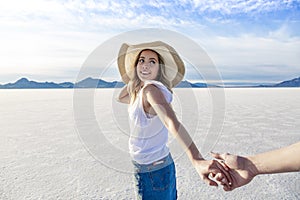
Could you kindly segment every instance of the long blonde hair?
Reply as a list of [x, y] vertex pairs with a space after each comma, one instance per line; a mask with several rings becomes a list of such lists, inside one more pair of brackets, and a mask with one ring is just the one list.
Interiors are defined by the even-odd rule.
[[144, 49], [140, 51], [140, 52], [137, 56], [133, 67], [132, 65], [134, 75], [133, 78], [128, 83], [127, 89], [131, 99], [130, 98], [130, 103], [133, 103], [135, 100], [138, 92], [140, 91], [142, 82], [139, 78], [137, 74], [137, 66], [139, 59], [140, 56], [142, 52], [148, 50], [153, 52], [157, 54], [159, 63], [159, 69], [158, 74], [155, 80], [160, 82], [164, 85], [172, 92], [171, 86], [171, 82], [167, 79], [165, 72], [165, 66], [164, 61], [160, 54], [153, 50], [149, 49]]

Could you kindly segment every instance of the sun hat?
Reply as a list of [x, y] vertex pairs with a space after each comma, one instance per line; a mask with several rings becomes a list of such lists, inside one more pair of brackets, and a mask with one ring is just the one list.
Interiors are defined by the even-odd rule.
[[138, 55], [141, 51], [146, 49], [153, 50], [159, 54], [163, 59], [165, 66], [165, 71], [166, 77], [170, 82], [172, 87], [174, 87], [181, 82], [184, 76], [185, 72], [185, 67], [183, 62], [178, 54], [173, 47], [161, 41], [153, 41], [155, 42], [144, 43], [133, 45], [125, 43], [120, 48], [117, 61], [118, 63], [118, 68], [123, 81], [126, 84], [133, 78], [134, 74], [134, 70], [135, 66], [134, 65]]

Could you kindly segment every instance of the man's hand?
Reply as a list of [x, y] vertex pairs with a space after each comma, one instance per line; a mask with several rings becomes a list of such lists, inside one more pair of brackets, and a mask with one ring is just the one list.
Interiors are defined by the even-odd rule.
[[218, 162], [224, 166], [226, 166], [231, 169], [228, 172], [232, 179], [232, 183], [231, 187], [228, 187], [225, 183], [222, 188], [226, 191], [230, 191], [234, 189], [242, 186], [245, 185], [251, 181], [257, 174], [256, 168], [253, 164], [248, 158], [229, 154], [227, 153], [225, 154], [211, 153], [213, 157], [219, 160]]

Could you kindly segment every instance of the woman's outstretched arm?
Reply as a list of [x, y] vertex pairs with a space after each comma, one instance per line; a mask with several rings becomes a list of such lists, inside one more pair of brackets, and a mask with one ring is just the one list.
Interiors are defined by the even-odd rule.
[[218, 184], [210, 179], [208, 175], [216, 176], [214, 175], [218, 174], [222, 176], [218, 176], [219, 181], [225, 178], [225, 180], [223, 180], [228, 187], [230, 187], [231, 178], [225, 168], [221, 164], [214, 160], [205, 160], [202, 156], [189, 134], [185, 128], [178, 120], [174, 111], [171, 106], [166, 100], [162, 93], [156, 86], [152, 85], [148, 85], [144, 90], [144, 101], [150, 105], [143, 106], [147, 108], [154, 109], [150, 112], [157, 114], [160, 119], [164, 124], [168, 130], [179, 142], [185, 151], [196, 170], [200, 176], [208, 185], [217, 186]]

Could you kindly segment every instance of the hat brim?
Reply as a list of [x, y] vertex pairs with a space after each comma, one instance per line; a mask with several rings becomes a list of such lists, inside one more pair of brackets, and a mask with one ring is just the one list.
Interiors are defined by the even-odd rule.
[[159, 54], [163, 58], [165, 66], [165, 71], [166, 77], [174, 87], [179, 84], [182, 80], [184, 76], [185, 72], [185, 67], [183, 62], [178, 54], [173, 47], [163, 42], [159, 41], [154, 42], [137, 44], [138, 45], [131, 45], [126, 43], [122, 44], [121, 48], [120, 48], [117, 61], [118, 63], [118, 68], [123, 82], [127, 84], [134, 76], [133, 72], [135, 67], [134, 64], [136, 60], [138, 55], [142, 50], [147, 49], [153, 50]]

